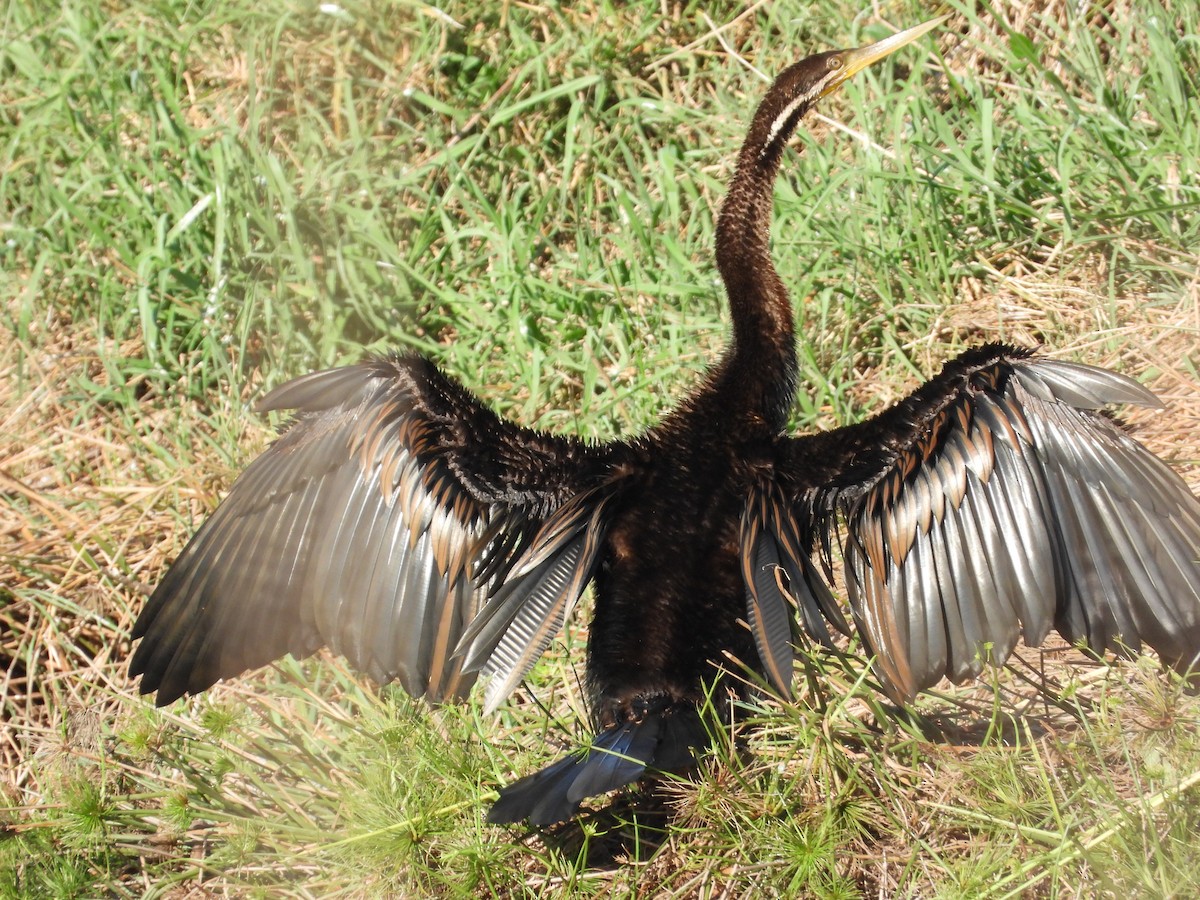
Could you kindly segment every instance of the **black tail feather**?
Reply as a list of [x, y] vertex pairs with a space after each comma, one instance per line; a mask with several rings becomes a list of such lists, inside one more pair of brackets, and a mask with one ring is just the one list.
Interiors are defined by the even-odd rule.
[[693, 749], [708, 745], [709, 739], [696, 707], [690, 704], [664, 704], [646, 712], [641, 718], [617, 724], [598, 734], [588, 749], [576, 752], [502, 789], [498, 800], [489, 811], [487, 821], [494, 825], [528, 820], [535, 826], [547, 825], [572, 818], [583, 799], [611, 791], [636, 781], [648, 770], [681, 773], [694, 763]]

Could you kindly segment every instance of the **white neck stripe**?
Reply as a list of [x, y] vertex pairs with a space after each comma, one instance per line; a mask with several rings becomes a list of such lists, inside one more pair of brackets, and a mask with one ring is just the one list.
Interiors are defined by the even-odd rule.
[[812, 101], [820, 96], [830, 78], [837, 73], [833, 71], [807, 92], [793, 99], [772, 122], [760, 156], [765, 154], [775, 143], [784, 129], [788, 121], [795, 113], [798, 108]]

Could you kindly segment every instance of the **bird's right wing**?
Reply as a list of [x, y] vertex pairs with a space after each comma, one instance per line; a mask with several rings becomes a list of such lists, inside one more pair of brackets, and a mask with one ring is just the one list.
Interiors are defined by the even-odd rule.
[[[130, 665], [143, 693], [156, 692], [159, 705], [290, 653], [301, 658], [326, 645], [381, 684], [397, 679], [409, 694], [437, 699], [464, 694], [480, 669], [493, 677], [488, 702], [499, 703], [536, 661], [591, 576], [603, 528], [604, 495], [588, 485], [600, 450], [570, 439], [545, 435], [502, 420], [426, 360], [409, 357], [372, 361], [297, 378], [267, 395], [260, 408], [298, 410], [296, 421], [235, 482], [225, 500], [199, 530], [156, 588], [134, 627], [134, 638], [142, 638]], [[466, 639], [467, 628], [482, 606], [486, 617]]]
[[956, 683], [978, 674], [985, 662], [1002, 663], [1020, 638], [1035, 647], [1051, 628], [1096, 652], [1137, 650], [1147, 642], [1170, 664], [1186, 670], [1200, 658], [1200, 505], [1179, 476], [1101, 412], [1109, 404], [1159, 405], [1153, 394], [1123, 376], [1087, 366], [1039, 358], [994, 344], [968, 352], [903, 402], [866, 422], [808, 439], [785, 442], [775, 480], [755, 495], [746, 509], [742, 545], [751, 624], [770, 679], [781, 689], [790, 681], [790, 605], [782, 605], [784, 592], [795, 598], [808, 631], [826, 639], [822, 617], [844, 627], [824, 580], [808, 555], [815, 551], [827, 571], [834, 558], [831, 536], [844, 529], [842, 552], [851, 611], [889, 693], [904, 702], [946, 676]]

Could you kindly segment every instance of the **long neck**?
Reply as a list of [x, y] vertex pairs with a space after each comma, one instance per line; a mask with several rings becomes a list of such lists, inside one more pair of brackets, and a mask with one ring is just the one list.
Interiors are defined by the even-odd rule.
[[717, 264], [726, 289], [733, 322], [733, 337], [718, 371], [720, 381], [736, 392], [745, 412], [761, 417], [771, 429], [782, 429], [796, 392], [798, 376], [792, 306], [789, 295], [773, 264], [769, 250], [769, 232], [774, 184], [785, 145], [812, 101], [802, 93], [794, 66], [780, 75], [759, 106], [739, 155], [735, 174], [718, 220], [716, 246]]

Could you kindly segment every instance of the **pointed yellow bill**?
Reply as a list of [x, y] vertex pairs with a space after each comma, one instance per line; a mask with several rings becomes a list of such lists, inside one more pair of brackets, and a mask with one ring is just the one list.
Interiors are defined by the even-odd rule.
[[841, 54], [842, 66], [835, 77], [830, 80], [822, 91], [820, 96], [825, 96], [842, 85], [849, 79], [859, 72], [930, 31], [947, 20], [950, 16], [944, 15], [899, 32], [865, 47], [847, 50]]

